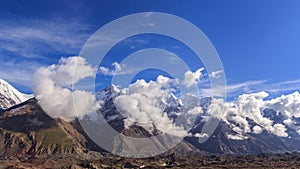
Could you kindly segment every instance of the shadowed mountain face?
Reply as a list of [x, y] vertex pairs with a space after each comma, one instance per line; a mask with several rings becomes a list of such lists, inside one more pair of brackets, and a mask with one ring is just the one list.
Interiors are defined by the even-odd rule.
[[[16, 155], [21, 158], [44, 155], [69, 154], [69, 153], [81, 155], [82, 156], [90, 151], [105, 152], [101, 147], [97, 146], [87, 135], [81, 127], [81, 126], [77, 119], [71, 122], [67, 122], [60, 119], [54, 119], [47, 115], [38, 104], [37, 100], [33, 98], [19, 105], [14, 106], [4, 112], [0, 117], [0, 142], [5, 143], [0, 145], [0, 157], [3, 158], [7, 157], [11, 158]], [[133, 137], [150, 137], [153, 135], [141, 127], [137, 126], [133, 126], [129, 128], [124, 128], [124, 126], [119, 129], [124, 134]], [[168, 152], [166, 153], [168, 154], [172, 152], [179, 154], [185, 154], [189, 152], [201, 152], [195, 148], [190, 144], [184, 141], [176, 147]], [[131, 148], [134, 143], [130, 142], [125, 142], [127, 140], [117, 139], [114, 149], [126, 154], [130, 151], [139, 151], [137, 150], [132, 150]], [[163, 143], [157, 142], [158, 146]], [[122, 145], [122, 149], [118, 148]]]
[[198, 139], [194, 137], [189, 137], [185, 138], [185, 140], [203, 151], [212, 153], [225, 154], [240, 154], [238, 155], [247, 154], [272, 153], [279, 153], [296, 151], [300, 151], [299, 137], [290, 138], [278, 137], [264, 131], [259, 134], [246, 134], [243, 136], [248, 138], [240, 140], [236, 139], [230, 139], [227, 135], [236, 135], [237, 133], [233, 131], [228, 125], [223, 122], [221, 122], [217, 128], [212, 136], [205, 142], [201, 144], [198, 143]]
[[10, 156], [10, 157], [15, 155], [20, 156], [31, 156], [45, 154], [74, 153], [78, 153], [82, 152], [86, 150], [86, 140], [71, 124], [59, 119], [53, 119], [46, 114], [37, 103], [36, 99], [30, 99], [22, 104], [13, 107], [9, 109], [2, 114], [0, 118], [0, 140], [3, 144], [0, 145], [0, 157]]

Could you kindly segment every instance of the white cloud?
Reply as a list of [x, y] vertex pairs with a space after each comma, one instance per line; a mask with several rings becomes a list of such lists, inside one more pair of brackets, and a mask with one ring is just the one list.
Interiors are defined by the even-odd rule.
[[206, 133], [197, 133], [193, 135], [195, 136], [193, 137], [206, 138], [210, 136]]
[[239, 115], [235, 115], [229, 119], [233, 121], [237, 124], [238, 124], [239, 128], [243, 130], [245, 132], [250, 132], [250, 126], [246, 118], [243, 117]]
[[147, 82], [143, 80], [139, 80], [135, 83], [130, 85], [129, 87], [122, 90], [121, 95], [115, 98], [115, 104], [117, 108], [124, 117], [126, 117], [125, 122], [125, 126], [128, 127], [132, 125], [138, 125], [143, 127], [149, 131], [153, 131], [155, 128], [163, 132], [173, 135], [180, 136], [184, 136], [188, 134], [182, 127], [174, 125], [172, 119], [169, 118], [165, 112], [163, 112], [165, 105], [165, 101], [169, 95], [172, 90], [172, 86], [177, 84], [178, 80], [174, 79], [170, 79], [166, 77], [162, 76], [158, 76], [156, 81]]
[[275, 124], [274, 127], [273, 131], [275, 135], [279, 136], [280, 137], [287, 137], [288, 135], [286, 131], [287, 130], [285, 126], [282, 124]]
[[228, 124], [233, 128], [240, 134], [247, 133], [251, 133], [249, 121], [247, 119], [254, 121], [258, 125], [254, 126], [254, 127], [252, 132], [257, 134], [264, 130], [274, 134], [280, 137], [287, 137], [286, 128], [284, 124], [276, 124], [271, 120], [263, 116], [263, 111], [265, 108], [269, 108], [271, 104], [263, 100], [268, 97], [268, 93], [264, 92], [258, 92], [260, 93], [244, 94], [239, 96], [236, 101], [230, 102], [226, 102], [222, 99], [213, 99], [212, 104], [209, 106], [208, 111], [212, 116], [224, 121]]
[[106, 67], [102, 66], [99, 67], [99, 71], [98, 72], [106, 76], [116, 75], [117, 74], [121, 73], [126, 66], [126, 65], [118, 63], [119, 62], [115, 62], [113, 63], [112, 64], [113, 68], [112, 70]]
[[106, 67], [101, 66], [99, 69], [100, 70], [98, 71], [104, 75], [110, 75], [111, 73], [110, 69]]
[[[92, 77], [96, 72], [95, 68], [94, 68], [86, 62], [86, 59], [79, 56], [73, 56], [75, 57], [61, 58], [59, 61], [58, 66], [56, 65], [52, 65], [53, 69], [55, 72], [50, 75], [51, 77], [58, 85], [63, 86], [68, 86], [72, 84], [72, 83], [76, 83], [80, 80], [86, 77]], [[77, 69], [76, 73], [75, 69]]]
[[228, 139], [237, 140], [243, 140], [248, 139], [248, 137], [238, 134], [236, 135], [226, 134], [226, 135]]
[[122, 70], [125, 65], [122, 65], [117, 62], [114, 62], [112, 65], [114, 66], [115, 70], [113, 71], [118, 72], [122, 71]]
[[[89, 92], [77, 90], [71, 91], [69, 87], [72, 83], [72, 79], [74, 83], [75, 83], [82, 79], [92, 76], [96, 71], [96, 69], [87, 64], [84, 58], [77, 56], [73, 57], [61, 58], [57, 65], [52, 65], [48, 67], [43, 67], [37, 70], [34, 76], [34, 91], [35, 95], [39, 102], [41, 106], [51, 117], [56, 118], [61, 118], [69, 121], [74, 119], [77, 115], [81, 117], [86, 114], [97, 110], [99, 106], [94, 95]], [[76, 112], [74, 106], [74, 100], [81, 102], [76, 104]], [[78, 73], [74, 74], [75, 68], [78, 70]]]
[[[297, 92], [270, 100], [264, 100], [270, 95], [266, 92], [256, 92], [258, 93], [243, 94], [238, 96], [236, 100], [231, 102], [226, 102], [222, 99], [218, 99], [214, 98], [208, 108], [208, 113], [212, 116], [221, 120], [228, 124], [238, 135], [228, 136], [232, 139], [246, 139], [245, 137], [241, 137], [244, 133], [248, 133], [252, 132], [258, 134], [264, 130], [280, 137], [287, 137], [287, 127], [300, 131], [292, 117], [300, 117], [300, 94]], [[39, 69], [36, 73], [35, 78], [35, 86], [34, 91], [42, 107], [46, 111], [53, 117], [58, 117], [70, 120], [75, 116], [72, 96], [78, 98], [86, 98], [78, 100], [82, 102], [77, 110], [81, 115], [99, 108], [99, 104], [97, 103], [93, 94], [82, 91], [72, 91], [68, 88], [73, 78], [75, 84], [80, 79], [92, 76], [97, 70], [87, 64], [83, 58], [79, 57], [71, 57], [69, 58], [62, 58], [57, 65], [53, 65]], [[115, 98], [115, 105], [120, 112], [125, 118], [125, 127], [133, 125], [139, 125], [150, 131], [157, 129], [163, 132], [179, 136], [186, 136], [187, 132], [183, 127], [176, 125], [173, 122], [164, 111], [169, 94], [173, 91], [173, 87], [178, 85], [178, 79], [172, 79], [162, 76], [158, 76], [156, 80], [147, 82], [144, 80], [139, 80], [135, 83], [122, 90], [121, 94]], [[197, 105], [198, 98], [185, 96], [182, 101], [184, 106], [187, 106], [184, 111], [191, 116], [203, 114], [203, 109]], [[278, 112], [282, 112], [286, 119], [283, 124], [277, 124], [263, 115], [264, 108], [271, 108]], [[195, 72], [186, 72], [184, 80], [187, 86], [197, 83], [200, 79], [202, 75], [203, 67]], [[116, 62], [111, 65], [115, 68], [111, 70], [103, 68], [102, 73], [110, 74], [122, 72], [124, 66]], [[265, 83], [262, 81], [251, 81], [246, 83], [227, 87], [234, 90], [249, 85], [255, 85]], [[74, 75], [75, 65], [77, 65], [78, 73]], [[249, 119], [256, 123], [255, 125], [249, 124]]]
[[270, 100], [266, 102], [266, 106], [273, 109], [278, 111], [282, 113], [289, 118], [293, 116], [298, 118], [299, 116], [300, 118], [300, 95], [298, 91], [288, 95], [283, 95], [274, 99]]
[[203, 75], [202, 72], [204, 69], [205, 68], [200, 68], [194, 72], [190, 71], [185, 72], [184, 77], [184, 78], [183, 82], [185, 86], [190, 87], [193, 85], [197, 84], [202, 76]]
[[217, 79], [221, 78], [222, 74], [223, 74], [223, 70], [219, 70], [217, 71], [211, 72], [209, 75], [210, 78]]
[[297, 125], [297, 122], [292, 120], [291, 118], [287, 118], [287, 119], [283, 121], [284, 125], [285, 125], [290, 128], [293, 129], [300, 135], [300, 127], [298, 123]]
[[253, 133], [258, 134], [260, 134], [262, 132], [262, 128], [261, 127], [256, 125], [256, 126], [253, 127]]

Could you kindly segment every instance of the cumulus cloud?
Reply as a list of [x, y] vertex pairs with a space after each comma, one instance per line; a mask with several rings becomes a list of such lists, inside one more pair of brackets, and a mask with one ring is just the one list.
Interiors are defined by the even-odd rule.
[[119, 62], [114, 62], [113, 64], [112, 62], [113, 69], [110, 69], [106, 67], [102, 66], [99, 67], [99, 73], [100, 73], [106, 76], [114, 75], [119, 73], [124, 69], [125, 65], [123, 64], [117, 63]]
[[[72, 82], [75, 83], [84, 78], [93, 76], [95, 73], [95, 68], [87, 64], [85, 58], [84, 58], [77, 56], [73, 56], [75, 57], [61, 58], [59, 61], [57, 65], [53, 65], [49, 67], [52, 71], [50, 75], [50, 76], [55, 82], [57, 84], [61, 86], [68, 86], [72, 84]], [[77, 69], [76, 73], [75, 69]]]
[[298, 91], [288, 95], [283, 95], [277, 98], [270, 100], [266, 102], [267, 107], [271, 108], [278, 111], [282, 113], [286, 116], [290, 118], [293, 116], [297, 118], [299, 118], [300, 116], [300, 95]]
[[284, 124], [290, 128], [293, 129], [300, 135], [300, 127], [298, 123], [291, 118], [287, 118], [287, 119], [283, 121]]
[[200, 68], [194, 72], [190, 71], [185, 72], [184, 77], [183, 84], [188, 87], [192, 87], [190, 86], [197, 84], [198, 80], [199, 81], [203, 74], [202, 72], [204, 69], [205, 68]]
[[[61, 58], [57, 64], [52, 65], [48, 67], [43, 67], [39, 69], [35, 72], [34, 79], [34, 93], [44, 111], [46, 111], [51, 117], [56, 118], [61, 118], [68, 121], [73, 120], [76, 115], [80, 117], [86, 114], [94, 111], [99, 108], [99, 104], [97, 102], [95, 97], [92, 93], [84, 91], [76, 90], [71, 92], [70, 86], [73, 80], [74, 85], [80, 80], [92, 76], [96, 73], [96, 69], [89, 65], [84, 58], [77, 56], [72, 57]], [[76, 107], [76, 113], [74, 106], [73, 98], [79, 102]], [[78, 70], [75, 72], [75, 68]]]
[[212, 103], [209, 107], [208, 111], [212, 116], [224, 121], [231, 126], [236, 132], [240, 134], [245, 133], [250, 133], [251, 131], [250, 127], [249, 120], [251, 120], [257, 124], [257, 125], [253, 127], [253, 131], [252, 132], [257, 134], [262, 132], [262, 130], [265, 130], [276, 135], [280, 137], [287, 137], [286, 128], [284, 124], [276, 124], [270, 119], [264, 116], [263, 111], [266, 108], [270, 107], [269, 101], [264, 101], [265, 98], [268, 97], [268, 93], [264, 92], [258, 92], [260, 93], [244, 94], [239, 96], [236, 101], [232, 102], [226, 102], [222, 99], [213, 99]]
[[262, 128], [261, 127], [256, 125], [256, 126], [253, 127], [253, 133], [258, 134], [260, 134], [262, 132]]
[[126, 117], [125, 122], [125, 127], [128, 127], [132, 125], [137, 125], [141, 126], [147, 130], [152, 131], [155, 129], [172, 135], [179, 136], [184, 136], [188, 133], [181, 127], [174, 124], [172, 120], [168, 116], [166, 112], [164, 112], [165, 102], [168, 98], [167, 98], [172, 90], [172, 86], [178, 84], [178, 79], [170, 79], [166, 77], [162, 76], [158, 76], [156, 80], [154, 81], [147, 82], [143, 80], [138, 80], [136, 83], [129, 85], [129, 87], [122, 90], [121, 95], [116, 97], [114, 101], [117, 108], [124, 117]]
[[[238, 134], [254, 132], [252, 133], [258, 134], [265, 130], [277, 136], [282, 137], [288, 137], [287, 128], [295, 130], [300, 135], [300, 126], [296, 121], [300, 116], [300, 95], [298, 91], [288, 95], [283, 95], [279, 97], [269, 100], [265, 99], [270, 95], [268, 93], [264, 92], [245, 94], [239, 95], [235, 101], [230, 102], [226, 102], [222, 99], [218, 99], [214, 98], [211, 105], [209, 106], [208, 111], [212, 116], [221, 120], [222, 120], [231, 126]], [[283, 119], [283, 123], [281, 124], [265, 116], [264, 111], [266, 108], [274, 110], [276, 114], [274, 114], [275, 116], [281, 114]], [[249, 124], [249, 120], [253, 121], [256, 125], [252, 126], [252, 132], [251, 130], [251, 124]]]
[[[217, 98], [213, 98], [205, 113], [203, 109], [199, 104], [200, 98], [190, 94], [184, 95], [183, 94], [181, 102], [183, 108], [180, 113], [184, 113], [187, 117], [185, 123], [189, 124], [190, 119], [201, 115], [204, 118], [209, 115], [223, 121], [229, 125], [237, 134], [237, 135], [228, 136], [232, 139], [246, 139], [246, 137], [241, 137], [247, 133], [252, 133], [259, 134], [264, 130], [277, 136], [282, 137], [288, 137], [287, 128], [293, 129], [300, 134], [300, 126], [295, 122], [295, 118], [300, 118], [300, 95], [298, 91], [294, 93], [269, 100], [265, 99], [270, 95], [266, 92], [262, 91], [257, 93], [241, 94], [233, 102], [227, 102], [222, 99]], [[126, 118], [125, 122], [127, 126], [138, 124], [149, 130], [153, 130], [154, 126], [159, 126], [159, 130], [164, 131], [168, 128], [173, 129], [170, 131], [182, 131], [182, 134], [186, 134], [183, 129], [174, 125], [163, 110], [163, 103], [165, 103], [167, 95], [172, 92], [171, 81], [173, 85], [177, 85], [179, 81], [174, 81], [166, 77], [160, 76], [154, 81], [146, 82], [143, 80], [139, 80], [134, 84], [123, 90], [123, 94], [116, 98], [116, 103], [120, 106], [119, 108]], [[198, 83], [202, 75], [203, 68], [199, 68], [196, 72], [186, 71], [183, 82], [187, 88]], [[285, 119], [281, 124], [266, 116], [264, 112], [265, 108], [272, 109], [278, 113], [282, 113]], [[212, 76], [215, 78], [222, 72], [215, 72]], [[258, 84], [263, 82], [254, 82]], [[186, 124], [182, 125], [187, 128]]]
[[300, 127], [295, 120], [296, 119], [300, 117], [300, 95], [298, 91], [297, 91], [293, 93], [288, 95], [283, 95], [274, 99], [266, 101], [266, 107], [270, 108], [274, 110], [278, 113], [280, 112], [286, 119], [283, 122], [285, 126], [277, 125], [277, 127], [275, 130], [285, 136], [284, 131], [286, 131], [286, 126], [290, 128], [295, 130], [299, 135], [300, 133]]
[[287, 130], [285, 126], [282, 124], [275, 124], [273, 129], [273, 133], [278, 136], [281, 137], [287, 137], [288, 135], [286, 131]]

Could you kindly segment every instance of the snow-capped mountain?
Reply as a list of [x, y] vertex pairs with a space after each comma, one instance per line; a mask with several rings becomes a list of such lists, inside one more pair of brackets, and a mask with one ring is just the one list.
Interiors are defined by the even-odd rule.
[[0, 109], [6, 109], [18, 104], [19, 104], [33, 97], [34, 96], [30, 95], [24, 94], [20, 92], [7, 82], [1, 79], [0, 80]]
[[[207, 152], [214, 153], [246, 154], [251, 153], [279, 152], [300, 151], [300, 136], [291, 128], [287, 128], [287, 131], [290, 137], [279, 137], [267, 131], [263, 131], [257, 134], [251, 133], [242, 133], [234, 129], [237, 128], [221, 120], [218, 126], [211, 137], [205, 143], [199, 143], [198, 141], [201, 136], [202, 127], [209, 117], [208, 108], [212, 103], [213, 99], [209, 97], [205, 98], [199, 98], [192, 95], [187, 95], [180, 99], [173, 94], [171, 93], [162, 100], [162, 104], [164, 104], [164, 108], [163, 112], [166, 112], [169, 118], [174, 121], [185, 112], [186, 113], [196, 107], [202, 108], [201, 114], [196, 112], [192, 113], [188, 120], [192, 121], [191, 125], [182, 124], [190, 135], [186, 136], [185, 139], [188, 143], [198, 148]], [[113, 85], [99, 91], [96, 95], [97, 99], [102, 101], [103, 106], [102, 107], [101, 112], [110, 125], [117, 130], [121, 132], [125, 130], [124, 121], [126, 118], [119, 112], [114, 103], [114, 99], [118, 96], [124, 94], [115, 86]], [[275, 124], [279, 123], [283, 123], [284, 118], [277, 112], [271, 109], [267, 109], [263, 111], [263, 116], [275, 122]], [[252, 120], [247, 119], [251, 129], [258, 124]], [[159, 133], [159, 131], [147, 131], [154, 135]], [[136, 131], [142, 128], [135, 128]]]
[[99, 100], [107, 101], [113, 97], [117, 96], [120, 92], [120, 90], [116, 87], [118, 86], [116, 86], [112, 84], [112, 85], [103, 89], [98, 91], [96, 94], [96, 99]]
[[120, 94], [120, 90], [114, 85], [112, 85], [110, 86], [98, 91], [96, 94], [96, 99], [101, 101], [102, 103], [102, 105], [101, 112], [105, 119], [109, 122], [118, 118], [122, 119], [122, 117], [120, 113], [116, 110], [113, 99]]
[[[210, 138], [205, 143], [199, 143], [199, 138], [204, 136], [205, 133], [201, 133], [202, 129], [208, 118], [208, 107], [213, 103], [213, 98], [200, 98], [190, 95], [182, 98], [178, 98], [173, 94], [171, 93], [161, 100], [161, 104], [164, 105], [163, 114], [176, 124], [178, 118], [183, 116], [181, 115], [192, 109], [191, 116], [187, 120], [192, 121], [191, 125], [184, 126], [188, 134], [180, 144], [181, 148], [185, 151], [188, 146], [189, 151], [194, 150], [202, 152], [229, 154], [242, 154], [265, 153], [274, 153], [283, 152], [300, 151], [300, 137], [296, 130], [300, 123], [298, 118], [293, 120], [298, 123], [296, 123], [287, 128], [288, 137], [279, 137], [265, 130], [256, 134], [252, 132], [246, 133], [241, 133], [235, 130], [233, 126], [224, 121], [222, 119]], [[125, 94], [114, 85], [108, 87], [101, 90], [96, 93], [96, 98], [100, 101], [102, 105], [99, 113], [101, 113], [107, 122], [117, 131], [125, 135], [133, 137], [151, 137], [165, 132], [157, 127], [154, 127], [153, 131], [143, 127], [142, 125], [136, 124], [130, 126], [126, 126], [126, 118], [124, 114], [120, 113], [115, 104], [114, 99], [119, 96]], [[11, 105], [13, 105], [21, 102], [30, 97], [19, 92], [6, 82], [1, 82], [1, 95], [4, 101], [9, 100]], [[29, 111], [43, 110], [26, 108], [32, 104], [36, 107], [39, 107], [38, 102], [34, 98], [31, 102], [30, 100], [6, 110], [7, 119], [8, 118], [13, 115], [27, 115], [23, 113]], [[281, 114], [271, 109], [265, 109], [262, 114], [276, 123], [283, 123], [286, 118], [282, 117]], [[120, 140], [124, 148], [121, 152], [139, 151], [130, 149], [134, 143]], [[251, 130], [258, 125], [255, 121], [248, 120]], [[34, 116], [29, 122], [36, 125], [41, 124]], [[159, 142], [159, 139], [154, 141], [161, 146], [165, 146], [165, 142]], [[201, 112], [197, 113], [197, 109], [193, 109], [196, 107], [201, 108]], [[80, 130], [85, 138], [89, 140], [89, 139], [80, 128]], [[75, 124], [75, 128], [80, 126], [79, 124]], [[89, 144], [92, 141], [87, 141]]]
[[[118, 126], [120, 125], [124, 125], [123, 120], [126, 118], [119, 111], [114, 102], [116, 98], [117, 97], [125, 93], [122, 91], [116, 86], [112, 84], [112, 85], [109, 86], [96, 92], [96, 99], [102, 103], [102, 107], [100, 111], [107, 122], [111, 124], [115, 129], [119, 129], [125, 127], [123, 126]], [[164, 110], [162, 112], [166, 112], [169, 118], [173, 120], [175, 120], [180, 114], [182, 112], [183, 106], [182, 100], [178, 98], [172, 93], [170, 93], [161, 99], [159, 104], [157, 105]], [[155, 130], [151, 131], [149, 132], [155, 132]]]

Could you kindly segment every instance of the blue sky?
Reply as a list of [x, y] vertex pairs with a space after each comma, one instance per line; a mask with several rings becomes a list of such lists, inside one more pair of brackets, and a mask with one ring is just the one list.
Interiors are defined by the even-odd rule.
[[[35, 70], [42, 66], [46, 66], [56, 63], [61, 56], [69, 56], [78, 55], [85, 42], [93, 33], [106, 24], [113, 20], [126, 15], [139, 12], [162, 12], [176, 15], [187, 20], [195, 25], [205, 33], [215, 47], [223, 64], [229, 88], [234, 93], [253, 92], [261, 90], [268, 90], [278, 94], [286, 93], [300, 89], [300, 45], [300, 1], [294, 0], [285, 1], [277, 0], [229, 0], [225, 1], [209, 0], [193, 0], [189, 1], [171, 0], [152, 1], [148, 0], [136, 1], [128, 0], [92, 1], [37, 1], [19, 1], [1, 0], [0, 5], [0, 77], [15, 85], [21, 91], [30, 93], [32, 85], [31, 77]], [[127, 54], [142, 48], [159, 47], [175, 52], [184, 59], [194, 55], [181, 45], [180, 49], [168, 47], [176, 46], [177, 42], [159, 36], [145, 36], [134, 37], [116, 46], [107, 56], [107, 65], [114, 61], [119, 60]], [[195, 71], [199, 65], [193, 65], [192, 67]], [[144, 40], [148, 43], [142, 43], [140, 39]], [[135, 46], [131, 48], [125, 45]], [[145, 76], [149, 76], [146, 71]], [[100, 86], [105, 87], [105, 83]]]

